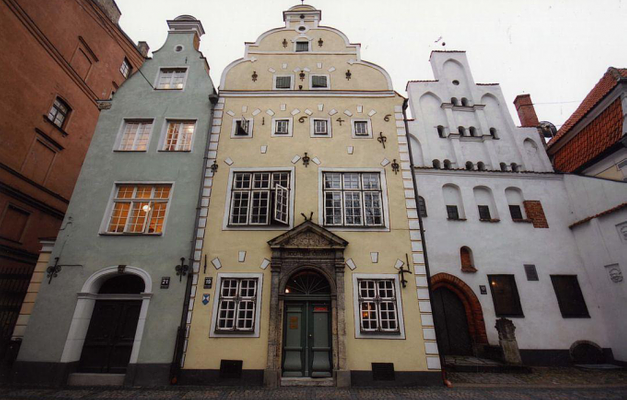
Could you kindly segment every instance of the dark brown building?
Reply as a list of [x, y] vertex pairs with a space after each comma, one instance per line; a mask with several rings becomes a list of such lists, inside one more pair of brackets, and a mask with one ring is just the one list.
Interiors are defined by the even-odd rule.
[[0, 65], [4, 75], [0, 107], [0, 359], [4, 356], [40, 247], [39, 238], [56, 237], [99, 117], [99, 100], [108, 99], [127, 78], [142, 65], [148, 48], [144, 42], [136, 46], [117, 24], [121, 13], [113, 0], [0, 0]]

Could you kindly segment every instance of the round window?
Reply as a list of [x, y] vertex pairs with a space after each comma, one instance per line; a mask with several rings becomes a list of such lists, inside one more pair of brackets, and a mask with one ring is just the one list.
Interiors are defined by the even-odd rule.
[[175, 52], [180, 52], [182, 51], [184, 47], [182, 45], [178, 45], [176, 46], [175, 47]]
[[454, 80], [453, 79], [452, 84], [456, 86], [459, 85], [459, 81], [458, 80]]

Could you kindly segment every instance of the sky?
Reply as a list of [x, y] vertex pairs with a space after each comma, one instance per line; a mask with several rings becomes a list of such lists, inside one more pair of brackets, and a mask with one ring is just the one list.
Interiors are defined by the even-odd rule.
[[[512, 103], [517, 94], [530, 93], [539, 119], [552, 122], [559, 128], [610, 66], [627, 68], [627, 37], [623, 27], [627, 17], [627, 0], [310, 0], [304, 2], [322, 11], [322, 25], [335, 27], [346, 34], [352, 43], [362, 43], [361, 58], [382, 66], [392, 77], [394, 90], [407, 97], [405, 89], [408, 80], [434, 79], [428, 57], [432, 50], [466, 50], [475, 83], [495, 82], [500, 84], [514, 121], [520, 123]], [[164, 43], [168, 29], [166, 21], [182, 14], [191, 14], [203, 23], [206, 33], [201, 39], [200, 49], [208, 60], [214, 85], [219, 85], [221, 73], [229, 63], [243, 56], [245, 42], [254, 42], [264, 31], [283, 26], [282, 12], [293, 5], [300, 4], [300, 0], [115, 0], [122, 13], [120, 25], [134, 41], [147, 41], [151, 49], [158, 49]]]

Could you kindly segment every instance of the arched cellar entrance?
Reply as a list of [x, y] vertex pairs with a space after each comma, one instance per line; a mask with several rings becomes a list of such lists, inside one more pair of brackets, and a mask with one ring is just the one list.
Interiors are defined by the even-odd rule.
[[431, 282], [433, 311], [435, 315], [437, 336], [443, 355], [476, 355], [482, 346], [488, 344], [481, 304], [471, 288], [458, 278], [452, 275], [444, 273], [438, 273], [431, 278]]
[[103, 283], [98, 292], [83, 346], [77, 371], [92, 373], [114, 373], [121, 374], [125, 373], [130, 360], [142, 305], [141, 293], [145, 291], [145, 283], [138, 275], [125, 274], [110, 278]]

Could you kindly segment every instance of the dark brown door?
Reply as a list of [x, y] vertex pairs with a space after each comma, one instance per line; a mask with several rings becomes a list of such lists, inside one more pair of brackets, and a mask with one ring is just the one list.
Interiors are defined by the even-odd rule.
[[468, 327], [467, 318], [464, 306], [458, 296], [447, 288], [442, 287], [435, 290], [433, 294], [433, 311], [435, 315], [435, 325], [437, 336], [441, 350], [444, 355], [473, 355], [472, 348], [472, 343]]
[[96, 300], [94, 308], [79, 364], [80, 372], [103, 373], [125, 373], [129, 362], [133, 344], [142, 302], [141, 300]]

